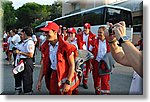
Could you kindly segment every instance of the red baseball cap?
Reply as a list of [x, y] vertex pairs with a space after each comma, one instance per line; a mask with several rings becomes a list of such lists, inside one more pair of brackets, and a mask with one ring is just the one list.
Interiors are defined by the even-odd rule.
[[73, 28], [69, 28], [68, 32], [72, 33], [76, 33], [76, 29], [72, 27]]
[[84, 26], [84, 28], [86, 28], [90, 29], [91, 25], [89, 23], [85, 23]]
[[40, 30], [44, 31], [55, 30], [53, 31], [58, 31], [59, 30], [59, 26], [54, 22], [49, 22], [48, 25], [43, 28], [40, 29]]

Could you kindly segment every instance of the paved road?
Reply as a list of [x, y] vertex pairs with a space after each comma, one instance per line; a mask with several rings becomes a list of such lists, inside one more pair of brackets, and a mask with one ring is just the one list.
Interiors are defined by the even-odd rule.
[[[111, 94], [119, 94], [124, 95], [128, 94], [130, 86], [132, 76], [133, 72], [132, 68], [128, 67], [125, 67], [119, 64], [116, 64], [114, 69], [111, 75], [110, 86], [111, 84]], [[2, 56], [2, 63], [1, 61], [2, 66], [3, 78], [2, 76], [3, 82], [3, 93], [1, 94], [6, 94], [10, 95], [14, 94], [14, 80], [12, 72], [12, 65], [8, 65], [6, 60], [4, 60], [6, 56], [5, 57], [5, 53], [3, 53]], [[41, 65], [39, 64], [40, 58], [40, 53], [41, 52], [37, 51], [36, 60], [36, 66], [34, 70], [34, 79], [33, 90], [35, 95], [38, 94], [47, 95], [48, 93], [47, 89], [46, 88], [43, 79], [43, 83], [42, 87], [41, 92], [39, 92], [36, 90], [36, 86]], [[89, 77], [90, 75], [88, 83], [89, 88], [88, 89], [84, 89], [82, 86], [82, 83], [80, 83], [79, 90], [79, 94], [82, 95], [94, 95], [94, 91], [92, 75], [90, 72]]]

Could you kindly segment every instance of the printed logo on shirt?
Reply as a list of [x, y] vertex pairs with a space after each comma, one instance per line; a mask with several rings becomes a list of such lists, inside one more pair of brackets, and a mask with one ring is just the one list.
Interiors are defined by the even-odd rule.
[[29, 50], [33, 50], [33, 46], [31, 45], [29, 45]]

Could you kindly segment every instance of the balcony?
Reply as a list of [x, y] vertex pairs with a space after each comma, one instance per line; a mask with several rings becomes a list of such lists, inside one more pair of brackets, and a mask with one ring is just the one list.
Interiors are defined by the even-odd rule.
[[72, 3], [70, 4], [80, 2], [80, 0], [64, 0], [66, 4], [67, 3]]

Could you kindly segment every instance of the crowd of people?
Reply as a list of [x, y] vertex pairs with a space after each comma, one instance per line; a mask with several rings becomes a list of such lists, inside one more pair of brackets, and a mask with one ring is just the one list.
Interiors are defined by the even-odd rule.
[[[16, 29], [10, 31], [8, 37], [5, 31], [4, 34], [3, 41], [8, 43], [9, 47], [6, 52], [8, 64], [13, 63], [15, 71], [19, 69], [16, 68], [20, 68], [21, 64], [19, 63], [23, 62], [23, 70], [14, 73], [15, 83], [15, 94], [21, 94], [22, 92], [25, 94], [33, 94], [32, 86], [33, 84], [33, 75], [35, 60], [36, 46], [41, 52], [41, 67], [37, 84], [36, 89], [40, 91], [42, 84], [42, 79], [45, 78], [45, 83], [50, 95], [78, 95], [79, 90], [78, 89], [79, 84], [82, 82], [83, 88], [88, 89], [88, 84], [89, 72], [92, 71], [92, 74], [94, 83], [95, 95], [107, 95], [111, 94], [110, 91], [111, 85], [109, 84], [110, 78], [110, 74], [115, 63], [115, 61], [123, 65], [132, 67], [134, 70], [133, 80], [132, 81], [129, 94], [142, 94], [143, 68], [142, 63], [142, 54], [129, 40], [126, 35], [126, 29], [125, 22], [122, 21], [114, 25], [110, 23], [109, 25], [112, 29], [112, 32], [109, 31], [106, 26], [102, 26], [97, 29], [97, 34], [93, 34], [91, 31], [91, 26], [89, 23], [85, 23], [83, 27], [83, 32], [81, 28], [77, 30], [73, 27], [68, 28], [57, 25], [55, 22], [50, 22], [44, 27], [39, 29], [42, 33], [39, 38], [41, 40], [37, 40], [37, 38], [34, 34], [32, 29], [29, 27], [25, 27], [17, 32]], [[94, 58], [84, 62], [81, 67], [83, 72], [82, 76], [79, 76], [75, 69], [76, 65], [76, 59], [78, 55], [78, 50], [82, 50], [90, 52], [93, 54]], [[22, 81], [23, 83], [23, 92], [22, 89]], [[14, 59], [12, 62], [12, 54]], [[38, 41], [38, 47], [36, 45]]]

